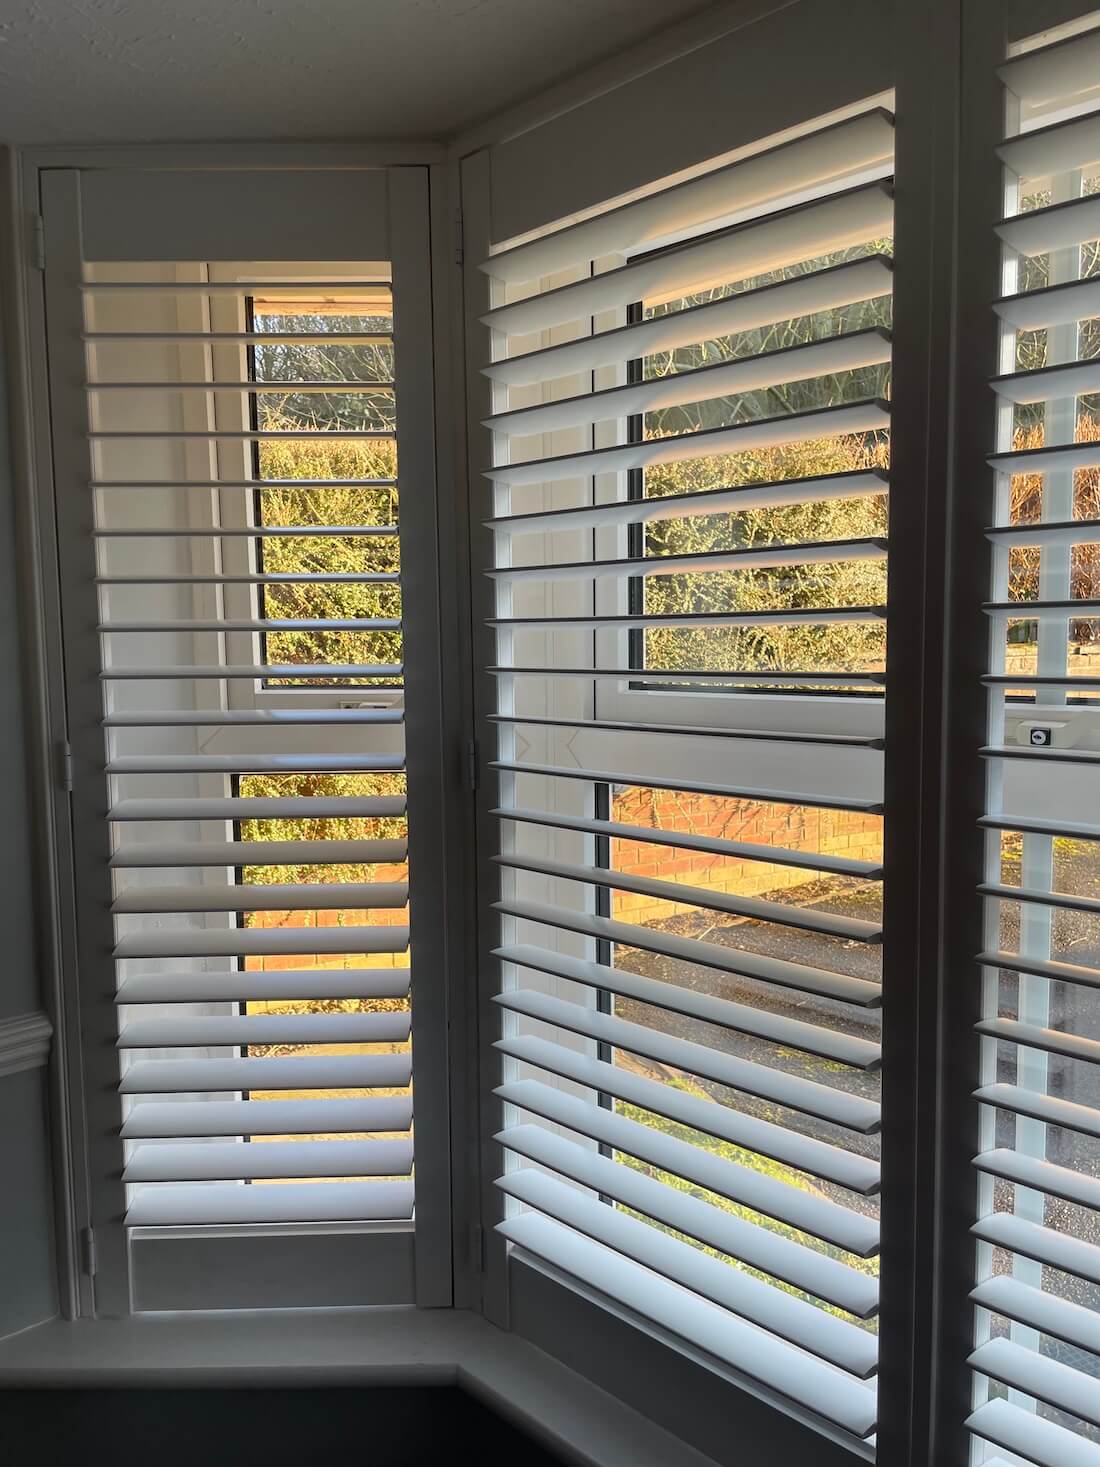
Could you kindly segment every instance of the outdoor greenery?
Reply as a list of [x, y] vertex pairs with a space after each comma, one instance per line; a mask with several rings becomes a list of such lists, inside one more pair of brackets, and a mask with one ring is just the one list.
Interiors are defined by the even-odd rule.
[[[803, 1234], [791, 1227], [623, 1152], [616, 1152], [613, 1159], [674, 1189], [697, 1197], [722, 1211], [796, 1241], [870, 1275], [878, 1276], [878, 1258], [861, 1259], [831, 1245]], [[620, 1100], [615, 1106], [616, 1113], [792, 1187], [826, 1196], [814, 1186], [813, 1179], [775, 1160], [698, 1131]], [[704, 1252], [846, 1320], [853, 1316], [791, 1285], [776, 1279], [720, 1251], [634, 1212], [662, 1232], [668, 1233]], [[660, 1077], [669, 1088], [709, 1100], [704, 1090], [680, 1074], [666, 1073]], [[854, 1321], [871, 1331], [877, 1330], [877, 1320]]]
[[[853, 622], [830, 626], [773, 625], [741, 628], [657, 628], [646, 632], [644, 664], [651, 668], [747, 669], [849, 671], [881, 669], [885, 648], [881, 623]], [[781, 569], [647, 577], [644, 606], [650, 613], [793, 610], [884, 605], [887, 594], [884, 560], [840, 560], [819, 565], [786, 566]], [[886, 495], [872, 496], [649, 523], [645, 533], [645, 554], [652, 557], [807, 541], [849, 540], [887, 533]], [[888, 434], [868, 432], [657, 466], [644, 471], [644, 495], [648, 498], [889, 466]], [[890, 395], [888, 366], [874, 366], [648, 413], [642, 428], [647, 439]], [[645, 378], [654, 378], [734, 359], [743, 359], [857, 330], [890, 325], [890, 297], [880, 297], [650, 356], [642, 363]], [[882, 240], [650, 308], [650, 316], [690, 307], [871, 254], [890, 254], [890, 240]]]
[[[291, 482], [259, 493], [257, 518], [265, 526], [395, 527], [399, 524], [396, 444], [392, 438], [327, 440], [318, 437], [260, 442], [256, 451], [257, 478]], [[371, 389], [371, 384], [393, 382], [394, 366], [392, 344], [267, 343], [254, 348], [253, 372], [258, 381], [287, 383], [287, 393], [257, 395], [257, 426], [265, 430], [392, 432], [395, 426], [393, 389]], [[271, 536], [262, 541], [263, 569], [276, 573], [361, 574], [365, 572], [396, 573], [400, 567], [397, 535], [367, 536], [332, 535], [307, 539]], [[264, 614], [273, 618], [399, 618], [401, 592], [396, 584], [347, 584], [269, 584], [264, 591]], [[272, 632], [266, 636], [266, 661], [283, 664], [329, 662], [341, 664], [392, 665], [401, 662], [401, 636], [397, 630]], [[393, 328], [391, 317], [274, 315], [256, 314], [256, 329], [273, 332], [313, 331], [387, 333]], [[294, 382], [363, 382], [364, 392], [294, 392]], [[344, 481], [328, 487], [290, 487], [298, 480]], [[340, 680], [359, 686], [392, 683], [394, 678]], [[325, 678], [292, 681], [300, 687], [332, 682]]]
[[[310, 774], [254, 774], [241, 776], [238, 789], [242, 797], [327, 797], [365, 798], [372, 796], [404, 796], [405, 775], [396, 773], [336, 774], [314, 773]], [[349, 840], [371, 838], [386, 839], [405, 838], [407, 826], [404, 815], [383, 818], [361, 817], [249, 820], [240, 821], [241, 840]], [[335, 866], [302, 865], [298, 866], [250, 866], [243, 869], [244, 880], [254, 884], [291, 883], [360, 882], [374, 880], [374, 865]]]
[[[1071, 595], [1075, 598], [1100, 597], [1100, 546], [1094, 543], [1074, 547], [1071, 557]], [[1039, 553], [1035, 547], [1013, 548], [1010, 557], [1010, 595], [1023, 601], [1038, 599]], [[1039, 475], [1020, 475], [1012, 481], [1011, 519], [1019, 523], [1035, 523], [1041, 518], [1043, 478]], [[1039, 403], [1016, 406], [1014, 414], [1014, 443], [1020, 450], [1043, 447], [1045, 404]], [[1082, 519], [1100, 519], [1100, 469], [1079, 470], [1074, 477], [1073, 516]], [[1047, 328], [1017, 334], [1016, 370], [1038, 370], [1048, 365], [1050, 340]], [[1050, 255], [1021, 256], [1016, 290], [1023, 291], [1043, 289], [1052, 283]], [[1082, 395], [1077, 401], [1076, 438], [1080, 442], [1100, 439], [1100, 395]], [[1100, 316], [1077, 322], [1075, 356], [1083, 360], [1100, 358]], [[1085, 278], [1100, 275], [1100, 240], [1083, 243], [1080, 250], [1080, 275]], [[1098, 625], [1095, 619], [1080, 619], [1071, 624], [1070, 641], [1078, 644], [1096, 641]], [[1049, 191], [1027, 194], [1021, 204], [1025, 212], [1051, 204]], [[1082, 190], [1085, 195], [1100, 193], [1100, 177], [1085, 178]]]

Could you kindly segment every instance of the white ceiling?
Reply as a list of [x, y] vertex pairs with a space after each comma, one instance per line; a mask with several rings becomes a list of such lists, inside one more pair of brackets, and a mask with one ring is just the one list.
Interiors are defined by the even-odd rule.
[[440, 139], [708, 6], [712, 0], [0, 0], [0, 140], [23, 143], [248, 140]]

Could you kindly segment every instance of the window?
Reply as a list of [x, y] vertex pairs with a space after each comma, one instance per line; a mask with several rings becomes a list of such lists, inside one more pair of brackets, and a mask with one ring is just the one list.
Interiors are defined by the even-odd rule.
[[1093, 1462], [1100, 1454], [1100, 1257], [1097, 1062], [1100, 822], [1098, 678], [1094, 642], [1097, 624], [1100, 444], [1097, 304], [1100, 162], [1100, 120], [1096, 111], [1100, 31], [1094, 28], [1040, 46], [1024, 42], [999, 70], [1005, 86], [1006, 137], [997, 154], [1004, 168], [1003, 295], [996, 303], [1002, 353], [996, 391], [995, 487], [988, 535], [993, 547], [988, 685], [990, 695], [984, 898], [987, 934], [983, 980], [980, 1188], [974, 1411], [975, 1461], [1007, 1451], [1040, 1462]]
[[[749, 423], [889, 397], [889, 236], [832, 254], [670, 301], [638, 302], [630, 308], [631, 319], [652, 321], [700, 308], [697, 323], [708, 339], [646, 354], [628, 365], [631, 376], [646, 382], [737, 361], [729, 396], [652, 409], [630, 419], [629, 435], [639, 441], [731, 423]], [[879, 684], [844, 686], [843, 676], [884, 668], [885, 560], [872, 557], [706, 574], [706, 562], [688, 562], [687, 574], [638, 576], [630, 581], [630, 610], [653, 618], [631, 633], [631, 666], [659, 671], [741, 668], [754, 673], [767, 669], [821, 670], [814, 695], [843, 692], [875, 697]], [[630, 498], [669, 498], [765, 483], [758, 506], [748, 505], [746, 494], [709, 501], [715, 512], [688, 519], [656, 516], [631, 527], [631, 553], [643, 558], [757, 547], [786, 540], [847, 541], [886, 534], [885, 477], [875, 473], [888, 467], [888, 436], [883, 430], [770, 445], [742, 455], [716, 456], [633, 471], [629, 483]], [[794, 285], [787, 309], [797, 309], [799, 278], [811, 276], [805, 315], [738, 330], [738, 318], [751, 321], [737, 295]], [[790, 478], [817, 480], [821, 498], [783, 504], [782, 482]], [[715, 680], [710, 690], [777, 691]], [[738, 626], [722, 625], [718, 617], [733, 607], [740, 613]], [[731, 332], [724, 334], [722, 303], [730, 300]]]
[[[370, 438], [260, 440], [252, 444], [252, 473], [257, 480], [328, 481], [311, 487], [258, 490], [254, 502], [255, 523], [280, 534], [257, 542], [271, 570], [284, 574], [358, 567], [366, 550], [379, 576], [398, 571], [393, 324], [392, 294], [385, 282], [358, 296], [325, 290], [314, 300], [247, 298], [245, 312], [254, 335], [270, 334], [248, 348], [249, 378], [263, 387], [253, 395], [253, 426], [272, 432], [319, 428], [343, 434], [371, 432]], [[279, 617], [332, 624], [322, 627], [270, 629], [262, 634], [263, 660], [278, 663], [325, 661], [348, 665], [368, 660], [380, 666], [400, 664], [399, 594], [393, 581], [365, 584], [341, 582], [261, 584], [258, 602]], [[398, 687], [399, 676], [370, 677], [360, 673], [325, 684], [321, 679], [268, 678], [266, 687], [341, 686]], [[348, 533], [305, 539], [286, 533], [301, 524], [340, 528]]]
[[[858, 1442], [875, 1432], [882, 819], [880, 736], [819, 713], [821, 688], [881, 692], [884, 675], [892, 117], [874, 107], [736, 164], [491, 256], [494, 408], [492, 625], [490, 730], [497, 894], [504, 1217], [498, 1229], [508, 1243]], [[801, 695], [796, 722], [766, 723], [755, 688]]]

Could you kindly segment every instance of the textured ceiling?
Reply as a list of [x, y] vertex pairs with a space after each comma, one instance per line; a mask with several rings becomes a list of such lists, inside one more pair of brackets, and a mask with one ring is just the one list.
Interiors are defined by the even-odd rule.
[[708, 6], [711, 0], [0, 0], [0, 140], [24, 143], [442, 138]]

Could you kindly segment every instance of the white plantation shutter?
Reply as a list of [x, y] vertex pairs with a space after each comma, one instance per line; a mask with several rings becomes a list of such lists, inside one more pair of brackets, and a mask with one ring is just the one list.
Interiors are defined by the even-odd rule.
[[1017, 54], [999, 69], [1005, 87], [1007, 136], [997, 151], [1005, 172], [1005, 217], [996, 230], [1003, 244], [1004, 296], [995, 304], [1001, 335], [1000, 373], [993, 381], [997, 412], [989, 538], [992, 543], [990, 702], [987, 799], [986, 931], [982, 1085], [981, 1203], [975, 1351], [976, 1408], [970, 1419], [981, 1460], [1022, 1459], [1049, 1467], [1100, 1463], [1100, 1251], [1098, 990], [1100, 986], [1095, 860], [1100, 848], [1100, 709], [1094, 643], [1100, 609], [1097, 376], [1096, 287], [1100, 153], [1100, 30], [1094, 29]]
[[[425, 376], [423, 232], [412, 260], [397, 258], [411, 227], [393, 223], [394, 263], [192, 261], [81, 259], [79, 186], [63, 174], [48, 196], [47, 231], [56, 242], [47, 276], [55, 411], [82, 425], [55, 442], [77, 891], [76, 940], [96, 1076], [109, 1045], [118, 1054], [113, 1083], [95, 1084], [88, 1104], [99, 1309], [120, 1312], [126, 1297], [163, 1298], [128, 1269], [157, 1230], [253, 1224], [363, 1225], [364, 1238], [388, 1224], [401, 1241], [379, 1300], [413, 1303], [413, 1079], [410, 945], [437, 976], [442, 928], [437, 901], [409, 921], [417, 837], [410, 832], [405, 685], [426, 691], [411, 718], [428, 817], [421, 834], [424, 878], [437, 886], [438, 791], [429, 792], [437, 736], [431, 427], [423, 417]], [[291, 1302], [309, 1302], [309, 1273], [326, 1269], [320, 1252], [285, 1264], [301, 1273]], [[366, 467], [332, 471], [329, 445], [366, 450]], [[398, 516], [407, 468], [417, 475], [419, 506]], [[429, 1255], [425, 1246], [420, 1295], [440, 1303]], [[371, 1283], [354, 1282], [338, 1302], [370, 1302]], [[270, 457], [291, 442], [302, 455], [288, 471]], [[262, 1303], [284, 1302], [269, 1264]], [[410, 624], [417, 663], [407, 681], [403, 661]], [[277, 240], [255, 239], [255, 255], [278, 258]], [[429, 1072], [426, 1116], [442, 1094]], [[447, 1183], [432, 1161], [428, 1197]], [[409, 188], [395, 185], [394, 218]], [[316, 1302], [338, 1298], [325, 1283]]]
[[[874, 1434], [877, 1311], [881, 817], [887, 387], [890, 346], [892, 117], [877, 108], [490, 257], [482, 267], [493, 283], [492, 415], [493, 641], [487, 664], [500, 969], [503, 1236], [511, 1244], [856, 1440]], [[801, 651], [801, 662], [751, 657], [753, 633]], [[651, 589], [679, 576], [679, 606]], [[865, 650], [844, 660], [848, 629]]]

